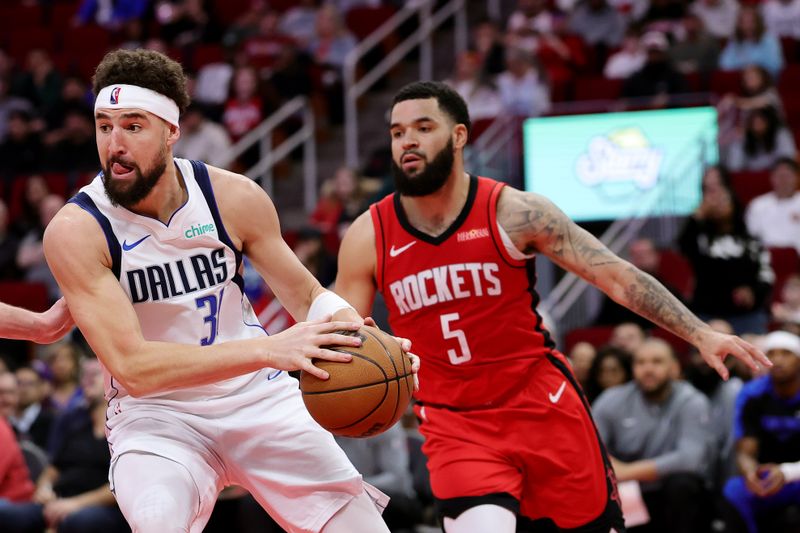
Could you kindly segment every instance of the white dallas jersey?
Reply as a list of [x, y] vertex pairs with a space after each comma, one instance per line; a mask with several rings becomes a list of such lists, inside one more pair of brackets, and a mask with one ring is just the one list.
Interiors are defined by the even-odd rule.
[[[70, 200], [94, 216], [104, 232], [113, 262], [113, 271], [133, 305], [146, 340], [186, 344], [205, 345], [266, 335], [243, 292], [241, 252], [234, 247], [223, 225], [214, 197], [207, 168], [204, 163], [175, 158], [174, 162], [184, 181], [188, 194], [187, 202], [177, 210], [166, 224], [156, 219], [136, 214], [120, 206], [113, 206], [106, 195], [101, 174]], [[109, 401], [109, 416], [118, 414], [129, 405], [172, 405], [177, 401], [208, 405], [209, 400], [223, 399], [260, 381], [273, 379], [281, 373], [271, 369], [262, 370], [209, 385], [180, 389], [139, 398], [131, 397], [117, 379], [106, 370], [106, 396]]]

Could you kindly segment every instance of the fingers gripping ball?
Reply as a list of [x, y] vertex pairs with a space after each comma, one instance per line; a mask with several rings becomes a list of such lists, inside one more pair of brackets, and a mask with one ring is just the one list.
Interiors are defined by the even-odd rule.
[[352, 354], [352, 360], [346, 363], [325, 361], [315, 361], [315, 365], [329, 373], [329, 380], [321, 380], [306, 372], [301, 373], [300, 386], [305, 404], [312, 417], [322, 426], [336, 435], [348, 437], [367, 437], [381, 433], [391, 427], [405, 411], [412, 395], [414, 386], [410, 360], [393, 337], [374, 327], [364, 326], [356, 332], [339, 332], [361, 336], [362, 347], [344, 346], [335, 346], [327, 348]]

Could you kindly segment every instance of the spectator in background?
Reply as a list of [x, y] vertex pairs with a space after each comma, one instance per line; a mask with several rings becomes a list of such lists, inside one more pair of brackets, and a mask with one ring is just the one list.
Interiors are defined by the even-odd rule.
[[6, 369], [5, 371], [0, 372], [0, 419], [8, 421], [15, 414], [19, 401], [19, 387], [15, 375]]
[[[730, 136], [734, 141], [737, 130], [740, 130], [745, 118], [753, 111], [765, 107], [772, 107], [782, 120], [785, 114], [781, 97], [770, 74], [764, 68], [757, 65], [748, 65], [741, 72], [740, 90], [739, 94], [727, 93], [716, 106], [719, 114], [720, 130], [730, 130]], [[720, 137], [720, 146], [728, 146], [732, 143], [730, 139]]]
[[708, 530], [702, 526], [705, 486], [710, 461], [713, 457], [708, 400], [688, 383], [676, 380], [680, 371], [678, 362], [669, 344], [660, 339], [650, 338], [644, 342], [634, 355], [633, 364], [634, 381], [605, 391], [593, 404], [593, 414], [600, 434], [609, 452], [618, 481], [638, 481], [651, 519], [647, 532], [690, 533]]
[[788, 38], [800, 40], [800, 0], [767, 0], [761, 4], [761, 10], [767, 30], [772, 34], [779, 38]]
[[604, 0], [582, 0], [572, 12], [569, 18], [568, 27], [582, 38], [586, 44], [599, 49], [602, 57], [606, 56], [607, 51], [615, 48], [621, 44], [624, 36], [626, 25], [625, 21], [621, 14]]
[[318, 2], [315, 0], [298, 0], [295, 5], [286, 10], [281, 16], [279, 22], [279, 28], [280, 32], [292, 38], [301, 47], [305, 47], [314, 37], [315, 31], [315, 25], [318, 8]]
[[406, 433], [400, 424], [396, 424], [382, 434], [367, 438], [353, 438], [335, 437], [336, 442], [344, 451], [358, 472], [362, 474], [364, 481], [377, 488], [390, 497], [389, 504], [383, 513], [383, 517], [392, 532], [413, 532], [421, 512], [412, 487], [412, 478], [409, 466], [409, 454]]
[[781, 158], [773, 165], [770, 175], [772, 191], [755, 198], [749, 203], [745, 215], [746, 222], [749, 233], [760, 240], [765, 247], [794, 247], [800, 254], [800, 165], [792, 158]]
[[609, 343], [610, 346], [621, 349], [628, 353], [629, 355], [635, 353], [647, 337], [644, 330], [638, 323], [632, 322], [624, 322], [619, 324], [613, 329]]
[[729, 145], [725, 160], [729, 169], [733, 171], [757, 171], [768, 170], [780, 160], [784, 158], [794, 158], [798, 152], [792, 134], [784, 125], [773, 107], [764, 107], [753, 110], [747, 114], [744, 123], [744, 130], [741, 138]]
[[570, 351], [568, 357], [575, 377], [586, 392], [589, 380], [589, 374], [597, 354], [596, 348], [588, 342], [582, 341], [575, 344]]
[[149, 0], [83, 0], [79, 7], [73, 25], [84, 25], [93, 22], [109, 30], [116, 30], [120, 28], [127, 22], [132, 19], [138, 19], [143, 16], [149, 4]]
[[28, 112], [21, 110], [14, 110], [8, 114], [8, 133], [5, 140], [0, 146], [0, 175], [4, 176], [7, 181], [17, 175], [35, 173], [41, 169], [43, 149], [39, 135], [34, 129], [33, 118]]
[[738, 0], [695, 0], [689, 8], [690, 12], [698, 16], [702, 21], [704, 26], [711, 35], [720, 40], [725, 40], [733, 36], [740, 7]]
[[681, 37], [669, 50], [670, 60], [676, 69], [684, 75], [697, 73], [705, 77], [709, 76], [717, 67], [720, 50], [719, 41], [706, 31], [702, 20], [697, 14], [689, 13], [683, 17], [680, 26], [676, 32]]
[[549, 87], [538, 64], [530, 54], [522, 50], [509, 47], [506, 51], [506, 70], [497, 76], [496, 81], [503, 105], [504, 112], [517, 117], [532, 117], [542, 115], [550, 109], [550, 100]]
[[185, 47], [200, 43], [216, 43], [220, 40], [222, 33], [218, 18], [214, 12], [213, 2], [209, 0], [160, 0], [156, 6], [155, 11], [156, 18], [161, 26], [160, 35], [166, 42], [175, 47]]
[[786, 280], [782, 288], [780, 301], [774, 303], [771, 310], [773, 320], [780, 325], [781, 329], [788, 331], [796, 335], [800, 336], [800, 274], [792, 274]]
[[[34, 493], [34, 486], [30, 478], [24, 457], [18, 443], [13, 430], [5, 418], [0, 417], [0, 459], [0, 514], [5, 506], [30, 501]], [[10, 374], [0, 372], [0, 388]]]
[[635, 26], [631, 26], [626, 30], [625, 37], [619, 50], [611, 55], [605, 65], [603, 72], [605, 77], [611, 79], [626, 79], [638, 71], [644, 66], [647, 59], [647, 53], [641, 42], [641, 37], [639, 29]]
[[483, 120], [492, 120], [502, 113], [502, 101], [495, 83], [483, 72], [480, 55], [473, 51], [465, 51], [458, 56], [452, 77], [444, 81], [458, 92], [467, 104], [470, 111], [470, 117], [473, 122]]
[[781, 325], [781, 329], [800, 335], [800, 273], [796, 273], [790, 275], [785, 281], [778, 301], [773, 304], [771, 309], [772, 319]]
[[23, 98], [10, 94], [10, 82], [6, 76], [0, 76], [0, 144], [4, 142], [8, 134], [9, 124], [9, 116], [14, 111], [20, 111], [31, 114], [33, 110], [32, 104]]
[[[692, 349], [685, 372], [686, 380], [707, 397], [710, 405], [710, 428], [714, 438], [714, 449], [718, 451], [715, 462], [711, 470], [713, 486], [721, 488], [727, 480], [736, 473], [736, 469], [733, 430], [734, 408], [737, 396], [743, 385], [743, 381], [732, 372], [730, 377], [726, 382], [714, 371], [709, 372], [699, 353]], [[735, 334], [732, 327], [727, 321], [714, 319], [709, 321], [709, 325], [713, 330], [728, 334]], [[728, 358], [725, 362], [729, 369], [734, 363], [733, 358]]]
[[738, 14], [735, 32], [723, 50], [719, 62], [719, 67], [723, 70], [740, 70], [748, 65], [755, 64], [764, 67], [773, 77], [777, 77], [783, 67], [783, 56], [780, 42], [776, 36], [766, 31], [762, 17], [755, 6], [743, 6]]
[[[254, 68], [250, 66], [241, 66], [236, 69], [233, 78], [232, 94], [226, 103], [222, 117], [222, 121], [232, 141], [236, 142], [261, 123], [265, 116], [264, 103], [259, 92], [259, 78]], [[257, 145], [244, 152], [240, 157], [240, 161], [245, 169], [255, 164], [259, 158], [259, 149]]]
[[37, 533], [46, 527], [55, 529], [59, 533], [113, 533], [130, 531], [116, 504], [108, 483], [110, 456], [108, 444], [105, 437], [106, 404], [104, 400], [104, 384], [100, 363], [94, 358], [83, 363], [81, 381], [86, 392], [86, 400], [62, 414], [56, 422], [52, 444], [50, 449], [51, 465], [47, 467], [38, 480], [32, 502], [0, 505], [0, 523], [15, 533]]
[[190, 105], [180, 119], [181, 136], [173, 148], [175, 156], [196, 160], [204, 160], [214, 166], [223, 167], [229, 162], [227, 156], [231, 146], [231, 140], [225, 128], [219, 124], [208, 119], [204, 114], [202, 109], [195, 105]]
[[40, 208], [40, 225], [32, 230], [21, 240], [17, 255], [17, 266], [24, 271], [25, 281], [41, 283], [47, 287], [48, 296], [52, 304], [62, 295], [45, 259], [42, 245], [42, 241], [45, 229], [52, 219], [65, 204], [64, 200], [60, 195], [50, 194], [41, 201]]
[[24, 366], [17, 369], [15, 373], [19, 392], [16, 412], [10, 417], [10, 421], [19, 437], [30, 441], [43, 450], [47, 449], [48, 445], [51, 427], [54, 419], [53, 413], [45, 403], [49, 387], [36, 370], [30, 366]]
[[297, 240], [293, 247], [293, 251], [300, 261], [319, 282], [323, 287], [327, 287], [331, 285], [335, 279], [336, 273], [336, 261], [333, 255], [329, 253], [323, 241], [323, 236], [316, 228], [303, 228], [298, 234]]
[[546, 0], [517, 0], [517, 6], [508, 19], [506, 30], [506, 42], [510, 46], [522, 49], [531, 54], [535, 54], [539, 47], [541, 36], [554, 33], [554, 16], [549, 8]]
[[632, 379], [631, 357], [630, 353], [620, 348], [608, 345], [599, 349], [590, 366], [586, 380], [585, 390], [588, 401], [592, 403], [606, 390], [626, 383]]
[[19, 240], [13, 232], [9, 231], [9, 215], [7, 205], [0, 199], [0, 279], [7, 280], [16, 279], [20, 277], [21, 273], [16, 264], [16, 257], [19, 246]]
[[655, 31], [649, 31], [642, 38], [642, 42], [647, 54], [647, 59], [643, 67], [625, 81], [621, 92], [625, 98], [647, 100], [649, 107], [661, 108], [669, 106], [671, 102], [670, 96], [687, 91], [684, 77], [671, 64], [668, 56], [669, 42], [663, 33]]
[[32, 230], [39, 227], [41, 219], [40, 214], [42, 202], [50, 193], [47, 183], [42, 176], [37, 174], [24, 178], [24, 189], [21, 209], [13, 223], [13, 231], [17, 234], [23, 237]]
[[[775, 331], [765, 337], [762, 348], [773, 363], [768, 375], [757, 378], [746, 384], [737, 399], [734, 422], [734, 436], [736, 440], [737, 460], [741, 476], [730, 479], [724, 489], [725, 497], [734, 507], [744, 522], [749, 533], [778, 531], [775, 524], [767, 525], [760, 522], [767, 518], [779, 516], [779, 511], [800, 501], [800, 431], [796, 414], [800, 408], [800, 338], [788, 332]], [[730, 531], [737, 532], [745, 529], [733, 527]]]
[[364, 185], [364, 180], [352, 169], [342, 165], [336, 172], [333, 177], [324, 181], [321, 187], [321, 196], [316, 207], [310, 216], [309, 221], [323, 234], [326, 247], [331, 254], [337, 254], [341, 237], [352, 221], [365, 210], [369, 192]]
[[45, 165], [48, 169], [61, 172], [94, 172], [99, 166], [99, 162], [95, 137], [94, 122], [92, 113], [84, 108], [77, 107], [66, 111], [64, 116], [62, 128], [49, 131], [44, 137], [44, 144], [46, 148], [45, 156], [47, 160]]
[[748, 234], [740, 208], [730, 186], [730, 180], [725, 171], [719, 167], [710, 167], [702, 178], [702, 203], [687, 221], [679, 238], [680, 249], [693, 267], [696, 283], [691, 308], [702, 318], [722, 318], [730, 322], [737, 333], [765, 333], [767, 323], [766, 300], [774, 280], [774, 274], [771, 270], [768, 253], [759, 242]]
[[296, 47], [296, 43], [293, 39], [281, 33], [278, 28], [279, 14], [274, 10], [267, 10], [261, 17], [258, 24], [258, 31], [244, 41], [242, 47], [249, 63], [259, 69], [272, 69], [277, 61], [284, 53], [286, 48]]
[[13, 80], [12, 89], [13, 94], [32, 102], [40, 114], [49, 124], [53, 124], [53, 119], [61, 99], [62, 83], [61, 75], [56, 69], [53, 63], [49, 52], [43, 49], [32, 49], [28, 54], [26, 60], [26, 70], [22, 72]]
[[472, 48], [478, 53], [482, 67], [483, 74], [488, 77], [500, 74], [505, 68], [505, 48], [502, 38], [502, 34], [500, 29], [496, 22], [488, 18], [479, 21], [473, 25], [471, 32]]
[[80, 386], [79, 375], [81, 365], [82, 353], [79, 347], [70, 341], [57, 345], [48, 356], [47, 361], [52, 377], [51, 391], [47, 400], [51, 407], [57, 411], [62, 411], [70, 409], [83, 402], [84, 392]]
[[342, 102], [344, 97], [343, 88], [343, 69], [346, 56], [357, 46], [357, 40], [344, 26], [341, 15], [335, 5], [325, 4], [317, 10], [315, 21], [316, 32], [308, 42], [307, 51], [312, 57], [316, 65], [322, 68], [320, 79], [323, 91], [327, 101], [325, 115], [331, 124], [341, 124], [344, 119]]

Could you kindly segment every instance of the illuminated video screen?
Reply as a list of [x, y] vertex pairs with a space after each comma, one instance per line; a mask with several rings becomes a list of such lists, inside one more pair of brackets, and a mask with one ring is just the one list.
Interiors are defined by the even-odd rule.
[[700, 202], [700, 181], [704, 167], [718, 162], [716, 109], [710, 107], [530, 118], [523, 124], [525, 181], [526, 190], [545, 195], [576, 221], [612, 220], [623, 218], [690, 214]]

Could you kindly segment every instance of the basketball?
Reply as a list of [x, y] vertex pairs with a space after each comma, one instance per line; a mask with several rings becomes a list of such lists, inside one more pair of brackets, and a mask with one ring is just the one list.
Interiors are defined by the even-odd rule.
[[402, 351], [398, 342], [390, 335], [374, 327], [364, 326], [357, 331], [338, 333], [361, 336], [362, 347], [344, 346], [327, 346], [332, 350], [349, 353], [353, 356], [351, 362], [314, 361], [315, 365], [329, 373], [329, 380], [321, 380], [305, 371], [300, 374], [300, 386], [303, 399], [310, 414], [321, 426], [338, 436], [363, 438], [379, 434], [391, 427], [405, 411], [412, 395], [414, 384], [410, 358]]

